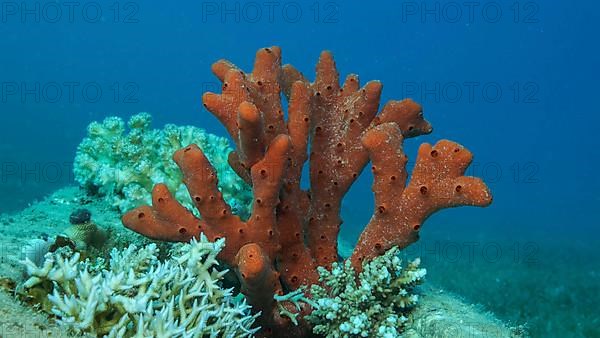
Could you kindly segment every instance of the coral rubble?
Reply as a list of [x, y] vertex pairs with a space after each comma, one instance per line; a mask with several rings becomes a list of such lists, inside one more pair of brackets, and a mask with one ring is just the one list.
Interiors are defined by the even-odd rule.
[[222, 192], [226, 201], [242, 216], [247, 216], [252, 197], [249, 188], [231, 169], [227, 163], [227, 155], [230, 151], [227, 139], [207, 133], [201, 129], [189, 126], [179, 127], [167, 124], [162, 130], [150, 129], [151, 117], [147, 112], [132, 116], [128, 123], [128, 131], [123, 120], [117, 117], [106, 118], [102, 123], [96, 122], [91, 123], [88, 128], [88, 137], [79, 145], [74, 163], [75, 178], [81, 185], [108, 197], [116, 208], [124, 212], [144, 204], [150, 203], [152, 187], [159, 182], [165, 184], [174, 192], [181, 203], [193, 211], [193, 206], [185, 187], [181, 182], [182, 177], [181, 173], [171, 158], [173, 151], [193, 143], [201, 147], [219, 174], [219, 188]]
[[[423, 117], [421, 106], [409, 99], [387, 102], [378, 114], [382, 84], [373, 80], [361, 87], [357, 75], [349, 75], [341, 86], [332, 54], [323, 51], [317, 65], [315, 82], [310, 82], [291, 65], [281, 66], [281, 49], [273, 47], [258, 50], [252, 73], [244, 72], [228, 61], [217, 61], [211, 69], [222, 82], [222, 94], [204, 93], [203, 105], [220, 120], [236, 143], [236, 150], [229, 155], [229, 164], [252, 188], [254, 198], [251, 216], [245, 222], [234, 214], [218, 188], [217, 174], [200, 147], [192, 144], [175, 152], [174, 159], [183, 173], [183, 180], [202, 219], [197, 218], [176, 200], [166, 184], [159, 184], [153, 189], [152, 206], [144, 206], [126, 214], [122, 220], [128, 228], [155, 239], [173, 241], [187, 241], [204, 233], [211, 241], [227, 237], [227, 245], [218, 257], [237, 271], [243, 292], [255, 309], [262, 312], [259, 322], [267, 334], [289, 336], [306, 335], [309, 326], [304, 316], [310, 312], [309, 301], [302, 305], [278, 302], [273, 296], [314, 284], [319, 284], [318, 266], [329, 266], [338, 261], [337, 240], [341, 222], [339, 214], [343, 197], [370, 160], [375, 178], [373, 187], [377, 207], [349, 261], [355, 272], [363, 272], [363, 265], [396, 246], [401, 249], [417, 240], [421, 224], [433, 213], [444, 208], [466, 205], [485, 206], [491, 202], [491, 194], [480, 179], [462, 176], [473, 158], [470, 152], [458, 144], [443, 140], [434, 145], [421, 145], [411, 180], [407, 186], [406, 157], [402, 150], [403, 139], [431, 132], [431, 126]], [[306, 192], [300, 185], [303, 165], [309, 161], [310, 185]], [[293, 325], [294, 319], [281, 313], [300, 313], [298, 326]], [[284, 113], [281, 93], [288, 99], [287, 120]]]
[[179, 245], [172, 250], [170, 260], [159, 262], [157, 245], [152, 244], [142, 248], [131, 245], [123, 251], [113, 249], [108, 263], [100, 259], [96, 262], [80, 261], [80, 255], [64, 248], [47, 254], [43, 263], [38, 265], [29, 260], [25, 261], [29, 278], [22, 286], [24, 293], [36, 299], [43, 309], [55, 315], [59, 323], [76, 333], [90, 333], [98, 336], [119, 337], [250, 337], [258, 330], [252, 327], [257, 316], [250, 313], [250, 307], [242, 298], [233, 296], [232, 289], [223, 289], [219, 282], [227, 271], [216, 270], [216, 257], [224, 245], [224, 239], [211, 243], [203, 236], [187, 244]]

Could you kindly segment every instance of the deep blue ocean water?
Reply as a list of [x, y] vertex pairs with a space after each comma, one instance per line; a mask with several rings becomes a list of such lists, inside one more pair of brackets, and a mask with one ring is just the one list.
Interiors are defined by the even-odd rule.
[[[499, 240], [513, 241], [519, 247], [531, 245], [543, 247], [547, 242], [596, 246], [600, 235], [598, 129], [600, 117], [597, 101], [600, 51], [597, 40], [600, 5], [593, 1], [487, 1], [477, 2], [431, 1], [307, 1], [262, 2], [182, 1], [176, 3], [139, 1], [92, 2], [1, 1], [0, 26], [0, 153], [2, 165], [0, 212], [12, 212], [72, 181], [70, 167], [77, 144], [84, 138], [88, 122], [115, 115], [126, 117], [145, 110], [153, 115], [156, 128], [166, 123], [195, 125], [225, 136], [225, 129], [201, 106], [201, 94], [206, 90], [218, 91], [219, 85], [209, 68], [212, 62], [225, 57], [249, 72], [257, 49], [275, 44], [283, 49], [283, 63], [292, 63], [311, 79], [320, 50], [332, 50], [341, 74], [358, 73], [363, 83], [376, 78], [384, 83], [383, 100], [410, 97], [424, 105], [426, 118], [434, 125], [434, 133], [406, 141], [406, 152], [413, 160], [418, 144], [446, 138], [459, 142], [476, 154], [470, 173], [484, 178], [494, 194], [494, 203], [486, 209], [466, 208], [446, 210], [432, 217], [423, 227], [422, 237], [489, 243]], [[353, 239], [372, 213], [371, 176], [366, 172], [344, 201], [345, 236]]]

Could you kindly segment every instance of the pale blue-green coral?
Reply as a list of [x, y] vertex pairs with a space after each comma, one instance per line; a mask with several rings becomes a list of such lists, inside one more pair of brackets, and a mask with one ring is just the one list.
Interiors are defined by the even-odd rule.
[[116, 337], [250, 337], [259, 329], [252, 327], [258, 315], [251, 314], [251, 308], [240, 295], [234, 296], [232, 290], [223, 288], [220, 283], [226, 271], [218, 271], [216, 256], [224, 246], [224, 239], [211, 243], [203, 235], [198, 241], [194, 239], [190, 243], [178, 244], [172, 249], [168, 260], [162, 262], [157, 258], [159, 254], [156, 244], [151, 244], [141, 248], [132, 245], [123, 250], [113, 249], [108, 263], [101, 259], [80, 261], [80, 255], [65, 248], [46, 254], [45, 260], [40, 266], [27, 259], [25, 263], [29, 277], [22, 286], [26, 293], [39, 293], [41, 289], [52, 288], [46, 296], [51, 306], [48, 310], [57, 317], [57, 322], [75, 333], [89, 333], [97, 336]]
[[182, 174], [172, 158], [175, 151], [191, 144], [197, 144], [202, 150], [217, 172], [219, 186], [224, 198], [238, 215], [244, 218], [248, 216], [252, 199], [251, 188], [229, 167], [227, 159], [231, 150], [227, 139], [213, 135], [195, 127], [167, 125], [161, 130], [150, 128], [151, 116], [146, 113], [140, 113], [129, 120], [127, 127], [120, 117], [110, 117], [101, 122], [93, 122], [88, 127], [88, 135], [79, 146], [74, 163], [74, 177], [81, 185], [94, 190], [107, 197], [113, 205], [121, 211], [126, 212], [141, 205], [151, 203], [151, 191], [156, 184], [164, 183], [181, 203], [195, 213], [189, 193], [182, 183]]
[[413, 291], [414, 287], [422, 281], [426, 273], [425, 269], [419, 268], [420, 262], [418, 258], [402, 269], [401, 260], [398, 256], [399, 251], [395, 246], [384, 254], [363, 265], [363, 270], [358, 276], [348, 260], [344, 263], [333, 263], [331, 271], [319, 266], [320, 281], [323, 285], [312, 285], [311, 290], [311, 296], [317, 303], [313, 311], [306, 319], [314, 325], [313, 332], [330, 338], [339, 337], [374, 337], [391, 338], [400, 336], [407, 318], [408, 314], [418, 301], [418, 297]]

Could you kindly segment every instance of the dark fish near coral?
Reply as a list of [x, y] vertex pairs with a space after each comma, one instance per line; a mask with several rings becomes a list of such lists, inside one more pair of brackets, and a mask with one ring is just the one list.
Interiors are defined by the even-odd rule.
[[83, 224], [89, 222], [91, 219], [91, 212], [87, 209], [76, 209], [76, 210], [72, 212], [69, 218], [69, 222], [74, 225]]

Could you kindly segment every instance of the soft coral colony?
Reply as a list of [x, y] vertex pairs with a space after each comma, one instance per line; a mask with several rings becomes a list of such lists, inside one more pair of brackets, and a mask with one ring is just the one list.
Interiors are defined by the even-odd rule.
[[[308, 332], [305, 316], [311, 312], [311, 292], [306, 290], [306, 303], [288, 302], [279, 303], [274, 296], [292, 292], [302, 287], [320, 283], [317, 266], [330, 268], [338, 261], [337, 240], [341, 224], [340, 211], [342, 199], [370, 159], [374, 176], [375, 212], [363, 232], [347, 264], [360, 273], [368, 263], [394, 247], [403, 248], [417, 241], [422, 223], [433, 213], [444, 208], [466, 205], [487, 206], [492, 200], [489, 190], [479, 178], [463, 176], [472, 159], [472, 154], [459, 144], [445, 140], [420, 146], [410, 183], [406, 169], [407, 158], [402, 149], [403, 139], [429, 133], [433, 130], [423, 117], [421, 106], [409, 99], [387, 102], [378, 113], [382, 84], [374, 80], [361, 87], [357, 75], [348, 75], [341, 86], [332, 54], [323, 51], [317, 64], [315, 81], [311, 82], [290, 65], [281, 66], [281, 51], [277, 46], [258, 50], [252, 73], [245, 73], [230, 62], [222, 60], [215, 63], [211, 69], [222, 83], [222, 93], [204, 93], [202, 104], [224, 124], [237, 147], [229, 156], [229, 164], [252, 188], [254, 198], [251, 215], [247, 221], [233, 214], [218, 188], [215, 171], [199, 147], [191, 145], [175, 152], [174, 159], [183, 173], [183, 180], [201, 217], [197, 217], [178, 202], [163, 184], [155, 185], [151, 206], [144, 206], [126, 214], [122, 220], [127, 227], [148, 237], [168, 241], [188, 241], [204, 233], [211, 242], [225, 237], [227, 243], [218, 258], [235, 269], [243, 292], [254, 309], [262, 312], [259, 320], [264, 333], [302, 336]], [[302, 167], [309, 161], [309, 190], [301, 188]], [[287, 120], [284, 113], [281, 93], [287, 98]]]

